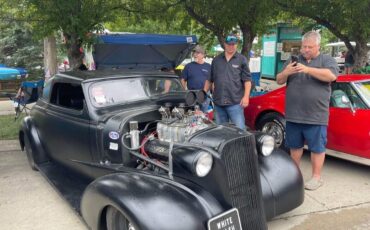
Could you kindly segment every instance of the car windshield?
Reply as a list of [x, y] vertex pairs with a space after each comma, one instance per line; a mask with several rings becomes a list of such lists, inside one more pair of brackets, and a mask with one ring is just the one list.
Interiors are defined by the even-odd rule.
[[358, 82], [354, 83], [354, 85], [357, 89], [363, 98], [366, 102], [367, 105], [370, 105], [370, 81], [367, 81], [363, 82]]
[[129, 78], [103, 81], [92, 84], [89, 90], [89, 95], [92, 102], [94, 106], [101, 107], [109, 106], [111, 105], [129, 103], [135, 101], [146, 100], [170, 92], [183, 91], [181, 84], [178, 79], [174, 78], [156, 77], [147, 77], [143, 78]]

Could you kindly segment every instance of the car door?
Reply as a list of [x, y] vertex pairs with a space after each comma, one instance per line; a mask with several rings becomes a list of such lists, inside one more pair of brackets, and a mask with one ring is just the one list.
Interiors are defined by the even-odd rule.
[[[327, 148], [330, 149], [346, 153], [362, 157], [368, 156], [370, 147], [370, 121], [369, 116], [370, 112], [369, 109], [365, 109], [366, 106], [360, 105], [361, 101], [356, 101], [352, 99], [356, 97], [356, 92], [349, 83], [335, 83], [332, 87], [332, 94], [330, 108], [330, 114], [328, 130], [328, 141]], [[353, 107], [348, 104], [343, 103], [342, 97], [346, 97], [351, 103]]]
[[55, 83], [53, 86], [50, 98], [50, 104], [45, 111], [45, 118], [39, 125], [43, 133], [42, 136], [47, 136], [47, 141], [45, 142], [45, 146], [53, 159], [65, 165], [78, 169], [79, 162], [91, 162], [92, 158], [90, 153], [89, 130], [90, 121], [88, 115], [86, 106], [84, 106], [84, 99], [81, 86], [68, 83]]

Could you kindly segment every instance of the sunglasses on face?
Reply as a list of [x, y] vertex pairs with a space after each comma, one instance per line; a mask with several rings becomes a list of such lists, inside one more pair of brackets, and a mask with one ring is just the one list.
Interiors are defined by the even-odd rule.
[[227, 36], [225, 40], [225, 41], [227, 44], [230, 43], [237, 43], [238, 42], [238, 38], [235, 36]]

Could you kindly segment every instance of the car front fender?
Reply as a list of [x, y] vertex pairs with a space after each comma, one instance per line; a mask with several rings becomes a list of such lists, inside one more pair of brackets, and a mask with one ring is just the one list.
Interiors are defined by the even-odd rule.
[[159, 229], [163, 230], [184, 229], [207, 229], [206, 225], [208, 219], [224, 211], [225, 211], [215, 199], [206, 192], [194, 191], [176, 182], [163, 178], [144, 174], [128, 173], [115, 173], [99, 178], [91, 183], [84, 192], [81, 202], [81, 213], [86, 222], [91, 229], [101, 229], [102, 225], [105, 221], [105, 211], [107, 207], [112, 206], [121, 212], [132, 224], [139, 229]]
[[290, 156], [284, 151], [280, 149], [275, 149], [269, 157], [259, 156], [260, 175], [265, 211], [267, 219], [270, 219], [275, 216], [291, 210], [304, 202], [304, 184], [302, 175], [300, 170], [292, 160]]
[[30, 116], [27, 116], [23, 119], [19, 133], [19, 140], [22, 151], [24, 150], [25, 142], [25, 138], [28, 138], [31, 147], [34, 154], [33, 158], [35, 163], [38, 164], [45, 162], [47, 162], [49, 159], [43, 147], [37, 131], [35, 126]]

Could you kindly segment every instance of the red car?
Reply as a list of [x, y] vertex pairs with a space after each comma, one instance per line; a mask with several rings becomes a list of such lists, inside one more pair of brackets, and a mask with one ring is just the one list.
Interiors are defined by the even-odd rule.
[[[332, 93], [330, 101], [330, 112], [328, 130], [327, 154], [370, 166], [370, 74], [359, 75], [354, 74], [338, 76], [336, 82], [332, 83]], [[251, 95], [250, 104], [245, 110], [246, 124], [249, 128], [264, 131], [274, 136], [276, 141], [276, 146], [284, 148], [285, 136], [285, 92], [286, 88], [285, 86], [278, 89], [256, 96]]]

